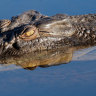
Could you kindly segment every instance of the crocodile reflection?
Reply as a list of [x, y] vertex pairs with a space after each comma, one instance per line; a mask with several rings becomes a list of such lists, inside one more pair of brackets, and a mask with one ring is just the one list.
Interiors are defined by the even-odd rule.
[[46, 67], [58, 65], [65, 64], [69, 63], [72, 59], [72, 58], [74, 51], [85, 48], [86, 47], [81, 46], [77, 47], [70, 47], [64, 46], [66, 47], [60, 48], [55, 50], [55, 49], [53, 50], [39, 51], [28, 54], [27, 54], [20, 56], [21, 55], [17, 56], [14, 56], [0, 57], [0, 62], [3, 62], [3, 58], [4, 60], [4, 64], [10, 65], [11, 64], [16, 64], [16, 66], [20, 66], [25, 69], [32, 70], [36, 68], [37, 67]]

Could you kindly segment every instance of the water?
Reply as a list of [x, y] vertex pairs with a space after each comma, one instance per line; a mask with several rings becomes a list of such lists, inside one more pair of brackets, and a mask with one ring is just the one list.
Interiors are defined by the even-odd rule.
[[42, 14], [51, 15], [53, 15], [57, 13], [64, 13], [72, 15], [83, 14], [92, 13], [96, 13], [96, 5], [95, 7], [96, 0], [50, 0], [52, 1], [46, 0], [0, 0], [0, 18], [11, 18], [9, 17], [14, 16], [28, 10], [32, 9], [40, 11]]
[[[88, 49], [89, 51], [83, 50], [85, 51], [80, 51], [74, 54], [75, 58], [73, 58], [73, 61], [67, 64], [63, 64], [59, 66], [54, 66], [46, 68], [43, 68], [37, 67], [35, 70], [31, 71], [23, 69], [19, 66], [16, 67], [15, 65], [5, 66], [5, 64], [3, 68], [1, 64], [0, 67], [0, 95], [3, 96], [8, 96], [12, 95], [16, 96], [20, 95], [27, 96], [65, 96], [96, 96], [96, 58], [95, 49], [93, 48], [92, 50]], [[21, 13], [28, 10], [33, 9], [40, 11], [43, 14], [49, 15], [53, 15], [57, 13], [65, 13], [70, 15], [74, 15], [92, 13], [96, 13], [96, 0], [50, 0], [52, 1], [46, 0], [1, 0], [0, 3], [0, 19], [6, 19], [4, 18], [10, 19], [11, 17]], [[79, 52], [87, 53], [82, 55], [83, 54]], [[70, 61], [71, 60], [71, 56], [68, 60]], [[59, 55], [58, 59], [60, 57]], [[49, 56], [50, 58], [50, 53]]]

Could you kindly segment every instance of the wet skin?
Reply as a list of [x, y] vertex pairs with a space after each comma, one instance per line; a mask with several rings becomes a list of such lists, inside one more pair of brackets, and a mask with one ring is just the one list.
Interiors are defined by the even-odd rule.
[[[34, 52], [39, 52], [43, 53], [43, 51], [47, 51], [54, 50], [59, 51], [57, 50], [66, 47], [86, 46], [91, 46], [96, 44], [95, 41], [96, 43], [96, 14], [92, 14], [76, 16], [70, 16], [63, 14], [59, 14], [52, 16], [47, 16], [43, 15], [36, 11], [31, 10], [15, 17], [11, 17], [13, 18], [10, 20], [1, 20], [0, 23], [0, 63], [4, 64], [7, 63], [7, 64], [12, 63], [18, 64], [18, 63], [14, 61], [20, 61], [22, 60], [22, 63], [23, 65], [23, 61], [22, 59], [20, 60], [17, 60], [18, 56], [20, 58], [23, 58], [23, 55], [25, 59], [28, 54], [32, 54], [30, 55], [29, 55], [31, 58], [35, 56], [36, 55], [33, 55]], [[26, 16], [26, 20], [25, 18]], [[63, 61], [62, 63], [64, 63]]]

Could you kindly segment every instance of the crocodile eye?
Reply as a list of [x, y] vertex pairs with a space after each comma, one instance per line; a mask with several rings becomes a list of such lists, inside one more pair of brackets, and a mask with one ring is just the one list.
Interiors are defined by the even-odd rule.
[[29, 28], [24, 30], [24, 35], [23, 33], [22, 37], [29, 37], [35, 33], [35, 30], [31, 29], [33, 28]]
[[21, 39], [28, 40], [36, 39], [36, 38], [40, 37], [38, 31], [38, 29], [36, 27], [32, 26], [33, 27], [28, 27], [24, 29], [21, 33], [22, 33], [20, 36]]

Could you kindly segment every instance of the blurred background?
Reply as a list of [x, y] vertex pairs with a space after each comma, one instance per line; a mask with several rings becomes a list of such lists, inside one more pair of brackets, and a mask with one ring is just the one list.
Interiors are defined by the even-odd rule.
[[63, 13], [71, 15], [85, 14], [92, 13], [96, 13], [96, 0], [0, 0], [0, 19], [9, 18], [12, 16], [14, 16], [23, 12], [29, 10], [33, 9], [38, 11], [42, 13], [43, 14], [49, 15], [53, 15], [57, 13]]

